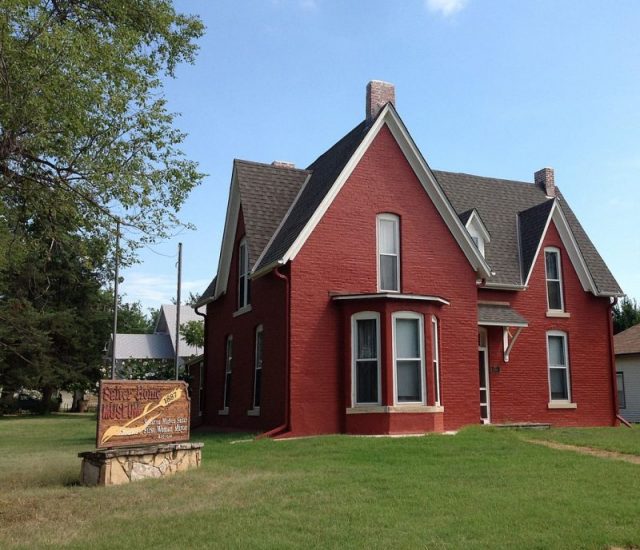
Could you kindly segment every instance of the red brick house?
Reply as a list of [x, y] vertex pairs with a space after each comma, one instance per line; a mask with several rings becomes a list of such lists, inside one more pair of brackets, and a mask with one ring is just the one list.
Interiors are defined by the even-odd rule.
[[338, 432], [377, 434], [452, 430], [472, 423], [544, 422], [556, 425], [611, 425], [616, 423], [616, 379], [612, 345], [611, 306], [621, 290], [554, 183], [553, 169], [536, 171], [534, 184], [431, 170], [395, 109], [394, 86], [375, 80], [367, 86], [366, 119], [303, 170], [283, 162], [264, 164], [235, 160], [217, 275], [197, 305], [206, 315], [204, 422], [209, 425], [289, 436]]

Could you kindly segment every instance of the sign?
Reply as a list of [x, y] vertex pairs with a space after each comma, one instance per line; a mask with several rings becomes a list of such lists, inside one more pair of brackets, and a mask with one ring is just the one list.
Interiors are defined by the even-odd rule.
[[104, 448], [128, 446], [149, 445], [190, 440], [190, 404], [186, 381], [145, 381], [123, 380], [100, 380], [96, 448]]

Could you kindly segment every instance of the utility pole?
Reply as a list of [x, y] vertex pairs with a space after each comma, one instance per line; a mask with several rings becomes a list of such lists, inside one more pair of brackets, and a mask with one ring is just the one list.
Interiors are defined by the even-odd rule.
[[115, 259], [115, 269], [114, 292], [113, 320], [112, 343], [111, 379], [115, 381], [116, 375], [116, 351], [117, 329], [118, 299], [119, 271], [119, 253], [120, 231], [120, 221], [119, 217], [116, 221], [116, 236]]
[[179, 354], [180, 332], [180, 320], [181, 298], [181, 281], [182, 259], [182, 243], [178, 243], [178, 261], [177, 288], [176, 311], [176, 330], [175, 353], [175, 377], [177, 381], [179, 377]]

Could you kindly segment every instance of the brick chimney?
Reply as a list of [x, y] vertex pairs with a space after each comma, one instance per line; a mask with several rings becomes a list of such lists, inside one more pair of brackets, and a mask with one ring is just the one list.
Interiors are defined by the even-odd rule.
[[534, 183], [543, 189], [548, 197], [556, 197], [556, 191], [554, 173], [554, 169], [552, 168], [546, 167], [534, 173]]
[[393, 84], [387, 82], [376, 80], [372, 80], [367, 84], [366, 95], [366, 118], [368, 122], [374, 119], [387, 103], [392, 103], [395, 107], [395, 88]]

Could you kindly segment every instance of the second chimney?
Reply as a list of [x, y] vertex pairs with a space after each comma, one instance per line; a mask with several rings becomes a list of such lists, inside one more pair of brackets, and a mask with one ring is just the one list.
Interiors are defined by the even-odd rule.
[[548, 197], [556, 197], [556, 191], [554, 173], [554, 169], [552, 168], [546, 167], [534, 173], [534, 183], [543, 189]]
[[366, 95], [366, 118], [368, 122], [373, 120], [387, 103], [392, 103], [395, 107], [395, 88], [393, 84], [387, 82], [376, 80], [372, 80], [367, 84]]

